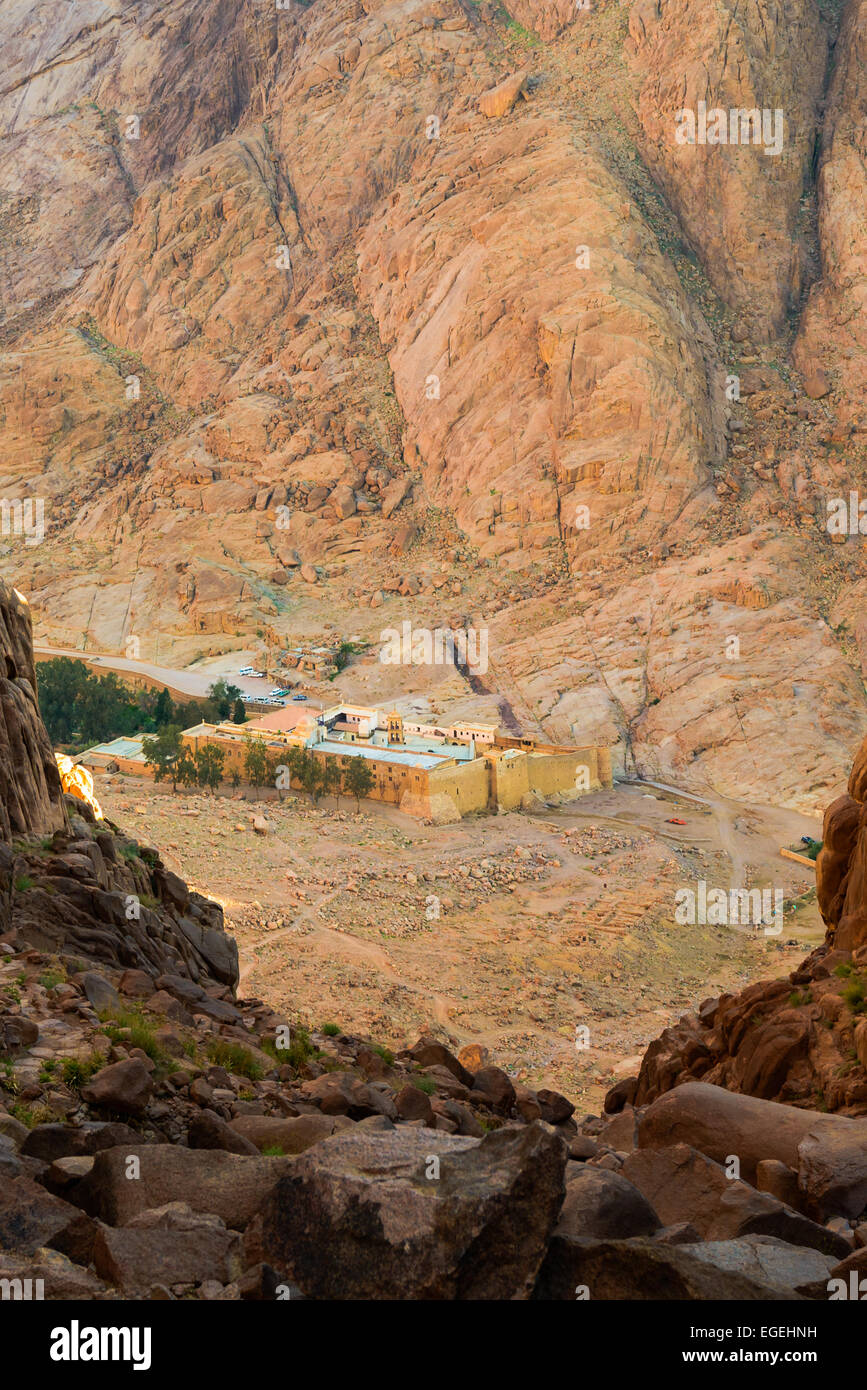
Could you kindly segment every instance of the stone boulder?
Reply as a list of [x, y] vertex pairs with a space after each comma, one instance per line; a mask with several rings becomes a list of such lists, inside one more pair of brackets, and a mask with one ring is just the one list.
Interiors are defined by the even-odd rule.
[[666, 1226], [689, 1221], [705, 1240], [727, 1240], [750, 1234], [765, 1234], [842, 1258], [848, 1250], [847, 1242], [836, 1233], [814, 1222], [766, 1193], [760, 1193], [742, 1180], [728, 1177], [725, 1168], [687, 1145], [679, 1144], [667, 1148], [639, 1150], [624, 1159], [620, 1173], [642, 1193]]
[[323, 1299], [523, 1299], [529, 1296], [563, 1197], [566, 1147], [558, 1135], [538, 1125], [492, 1132], [481, 1141], [422, 1128], [400, 1128], [390, 1133], [354, 1132], [328, 1139], [294, 1160], [292, 1170], [275, 1188], [262, 1211], [262, 1257], [311, 1297]]
[[827, 1280], [836, 1263], [835, 1258], [813, 1249], [795, 1245], [771, 1236], [759, 1235], [748, 1235], [741, 1238], [693, 1244], [688, 1248], [690, 1256], [706, 1262], [719, 1270], [743, 1275], [757, 1283], [786, 1290], [804, 1292], [805, 1286]]
[[472, 1094], [482, 1105], [487, 1105], [499, 1113], [509, 1115], [515, 1103], [516, 1095], [515, 1088], [507, 1073], [498, 1067], [489, 1065], [480, 1069], [474, 1077]]
[[260, 1151], [267, 1149], [280, 1149], [285, 1156], [301, 1153], [323, 1140], [347, 1128], [353, 1129], [353, 1121], [344, 1115], [320, 1114], [307, 1114], [288, 1118], [249, 1115], [237, 1117], [231, 1121], [230, 1128]]
[[431, 1037], [423, 1037], [405, 1054], [412, 1060], [425, 1069], [437, 1066], [445, 1067], [463, 1086], [470, 1088], [473, 1084], [473, 1074], [441, 1043]]
[[361, 1119], [369, 1115], [382, 1114], [393, 1120], [398, 1117], [395, 1107], [389, 1095], [361, 1081], [350, 1072], [332, 1072], [303, 1083], [302, 1091], [306, 1099], [316, 1105], [326, 1116], [348, 1116], [352, 1119]]
[[225, 1120], [210, 1109], [203, 1109], [188, 1123], [187, 1142], [190, 1149], [207, 1150], [220, 1150], [236, 1154], [255, 1155], [259, 1152], [256, 1146], [230, 1126]]
[[41, 1280], [46, 1296], [55, 1301], [100, 1299], [106, 1294], [106, 1285], [78, 1263], [62, 1253], [48, 1248], [43, 1248], [30, 1255], [21, 1255], [5, 1250], [0, 1251], [0, 1279], [19, 1280], [22, 1285], [22, 1296], [26, 1297], [24, 1291], [28, 1286], [26, 1280], [34, 1281], [30, 1288], [38, 1287], [37, 1281]]
[[138, 1224], [116, 1229], [101, 1225], [95, 1238], [92, 1261], [97, 1274], [108, 1283], [120, 1289], [127, 1298], [146, 1297], [155, 1284], [199, 1284], [209, 1279], [224, 1285], [241, 1275], [243, 1266], [241, 1238], [237, 1231], [228, 1230], [223, 1224], [187, 1224], [181, 1229], [155, 1223], [143, 1228]]
[[104, 1010], [115, 1010], [120, 1008], [120, 998], [116, 989], [104, 976], [94, 971], [88, 971], [81, 976], [79, 982], [89, 1002], [95, 1011], [99, 1013]]
[[519, 99], [526, 94], [527, 72], [519, 72], [507, 78], [496, 86], [483, 94], [479, 99], [479, 110], [488, 118], [498, 118], [508, 113]]
[[542, 1301], [554, 1300], [575, 1302], [577, 1295], [596, 1301], [758, 1301], [797, 1300], [800, 1296], [770, 1284], [758, 1282], [740, 1272], [721, 1269], [706, 1260], [696, 1259], [693, 1254], [694, 1246], [669, 1246], [644, 1238], [598, 1241], [554, 1236], [540, 1272], [533, 1298]]
[[665, 1147], [681, 1143], [690, 1145], [723, 1165], [732, 1154], [739, 1159], [741, 1175], [748, 1181], [754, 1182], [758, 1163], [766, 1159], [775, 1159], [796, 1170], [799, 1166], [799, 1147], [807, 1135], [832, 1132], [867, 1145], [867, 1122], [788, 1106], [729, 1091], [701, 1082], [687, 1082], [661, 1096], [648, 1107], [639, 1121], [638, 1135], [640, 1148]]
[[[232, 1229], [243, 1230], [280, 1178], [287, 1173], [293, 1159], [256, 1157], [213, 1150], [194, 1150], [168, 1144], [124, 1146], [97, 1153], [92, 1170], [75, 1191], [75, 1202], [90, 1214], [113, 1226], [126, 1225], [140, 1212], [176, 1201], [185, 1202], [193, 1211], [216, 1214]], [[127, 1175], [134, 1170], [130, 1160], [137, 1157], [139, 1176], [133, 1180]]]
[[137, 1115], [144, 1111], [153, 1092], [153, 1083], [151, 1075], [144, 1063], [138, 1058], [131, 1057], [100, 1069], [81, 1090], [82, 1098], [90, 1105], [126, 1114]]
[[139, 1145], [142, 1141], [141, 1136], [124, 1123], [104, 1121], [86, 1121], [79, 1125], [52, 1123], [38, 1125], [29, 1131], [21, 1147], [22, 1154], [49, 1163], [61, 1158], [79, 1156], [92, 1155], [103, 1149], [125, 1144]]
[[48, 1244], [58, 1235], [79, 1219], [80, 1213], [75, 1206], [47, 1191], [28, 1174], [23, 1173], [18, 1177], [0, 1182], [0, 1250], [13, 1251], [19, 1254], [32, 1254]]
[[[655, 1211], [639, 1190], [619, 1173], [588, 1165], [570, 1164], [567, 1169], [566, 1194], [555, 1231], [557, 1235], [583, 1238], [614, 1239], [651, 1235], [660, 1229], [661, 1223]], [[577, 1169], [573, 1175], [569, 1170]]]
[[852, 1121], [846, 1128], [844, 1123], [835, 1127], [822, 1126], [806, 1135], [798, 1146], [798, 1186], [806, 1210], [823, 1222], [833, 1216], [862, 1219], [867, 1208], [867, 1122]]

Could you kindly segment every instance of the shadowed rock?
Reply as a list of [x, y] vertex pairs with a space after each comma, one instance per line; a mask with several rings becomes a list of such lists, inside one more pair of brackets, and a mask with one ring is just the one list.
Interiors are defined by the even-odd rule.
[[527, 1298], [562, 1200], [566, 1145], [557, 1135], [537, 1124], [518, 1130], [499, 1130], [480, 1141], [425, 1129], [398, 1129], [391, 1134], [353, 1133], [330, 1138], [300, 1157], [266, 1202], [262, 1214], [264, 1259], [299, 1285], [309, 1297], [329, 1299], [468, 1299]]
[[739, 1272], [723, 1270], [693, 1256], [693, 1247], [669, 1247], [641, 1238], [623, 1240], [597, 1241], [555, 1236], [541, 1270], [533, 1297], [537, 1300], [561, 1300], [574, 1302], [582, 1290], [593, 1301], [629, 1300], [644, 1301], [732, 1301], [799, 1300], [800, 1296], [766, 1283], [759, 1283]]

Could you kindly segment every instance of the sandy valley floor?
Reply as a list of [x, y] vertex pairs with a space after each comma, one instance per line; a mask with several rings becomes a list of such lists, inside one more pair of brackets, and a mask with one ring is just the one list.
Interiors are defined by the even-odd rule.
[[[130, 778], [97, 778], [97, 793], [109, 818], [162, 851], [166, 863], [224, 905], [228, 927], [238, 939], [242, 961], [242, 995], [264, 997], [303, 1023], [333, 1022], [397, 1047], [430, 1030], [457, 1046], [479, 1041], [521, 1081], [555, 1086], [593, 1109], [614, 1079], [634, 1071], [645, 1043], [708, 995], [781, 973], [822, 937], [810, 870], [779, 858], [778, 847], [821, 832], [817, 823], [795, 813], [739, 806], [718, 799], [705, 806], [646, 786], [625, 784], [541, 815], [509, 814], [439, 828], [417, 824], [395, 811], [367, 803], [359, 816], [352, 801], [311, 803], [305, 798], [262, 801], [270, 833], [253, 832], [254, 805], [246, 800], [178, 792]], [[676, 925], [675, 893], [701, 879], [718, 888], [766, 886], [783, 889], [788, 909], [781, 937], [751, 935], [725, 927]], [[671, 815], [687, 821], [683, 827], [665, 823]]]

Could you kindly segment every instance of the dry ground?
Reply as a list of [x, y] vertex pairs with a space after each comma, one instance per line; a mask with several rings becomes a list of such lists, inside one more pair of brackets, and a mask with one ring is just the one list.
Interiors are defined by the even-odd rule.
[[[242, 995], [261, 997], [309, 1025], [333, 1022], [397, 1047], [430, 1030], [458, 1047], [473, 1040], [489, 1047], [492, 1058], [529, 1085], [552, 1085], [594, 1110], [614, 1078], [635, 1071], [643, 1048], [661, 1029], [709, 995], [783, 973], [822, 937], [810, 870], [779, 858], [778, 847], [821, 828], [797, 813], [748, 807], [720, 800], [704, 806], [646, 786], [624, 784], [546, 813], [478, 817], [447, 828], [420, 825], [391, 808], [326, 801], [315, 807], [304, 797], [262, 801], [271, 829], [264, 837], [251, 829], [256, 806], [239, 797], [179, 793], [133, 778], [97, 777], [97, 793], [109, 818], [162, 851], [164, 860], [198, 888], [221, 901], [242, 955]], [[703, 878], [715, 887], [773, 886], [795, 901], [779, 938], [750, 935], [728, 928], [674, 924], [675, 892]], [[576, 1028], [589, 1029], [589, 1047], [576, 1048]], [[665, 823], [674, 814], [688, 822], [682, 827]]]

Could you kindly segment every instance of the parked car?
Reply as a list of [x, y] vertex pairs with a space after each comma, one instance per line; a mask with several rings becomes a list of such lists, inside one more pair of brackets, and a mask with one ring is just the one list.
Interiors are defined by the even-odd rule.
[[261, 671], [251, 668], [246, 674], [253, 678], [265, 678], [265, 673]]
[[246, 666], [239, 669], [238, 674], [243, 676], [251, 674], [253, 670], [252, 666]]
[[305, 701], [309, 698], [303, 694], [297, 694], [292, 696], [292, 700], [296, 702]]

